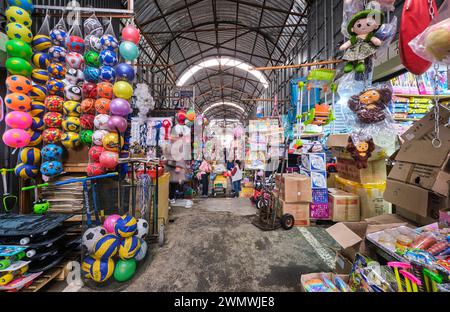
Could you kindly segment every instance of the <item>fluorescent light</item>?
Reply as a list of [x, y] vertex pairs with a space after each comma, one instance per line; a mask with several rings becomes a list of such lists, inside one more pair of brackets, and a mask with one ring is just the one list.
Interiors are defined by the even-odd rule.
[[203, 112], [203, 114], [206, 114], [206, 112], [216, 107], [223, 106], [227, 106], [235, 108], [240, 110], [243, 112], [245, 112], [244, 108], [243, 108], [238, 104], [230, 102], [217, 102], [207, 107]]
[[253, 69], [253, 66], [242, 61], [226, 57], [221, 57], [219, 58], [214, 58], [203, 61], [200, 63], [191, 67], [183, 73], [177, 82], [177, 86], [182, 86], [195, 74], [202, 69], [207, 68], [220, 66], [225, 67], [234, 67], [240, 69], [249, 73], [255, 77], [259, 81], [263, 84], [264, 88], [268, 88], [269, 84], [265, 76], [259, 71]]

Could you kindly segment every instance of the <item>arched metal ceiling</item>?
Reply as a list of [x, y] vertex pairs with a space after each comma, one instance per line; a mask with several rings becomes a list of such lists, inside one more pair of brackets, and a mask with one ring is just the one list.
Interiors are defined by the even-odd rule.
[[[309, 5], [307, 0], [152, 0], [135, 2], [136, 23], [144, 34], [147, 42], [144, 46], [152, 51], [147, 51], [154, 63], [175, 65], [170, 68], [171, 76], [177, 79], [194, 64], [211, 57], [231, 57], [257, 67], [279, 65], [285, 62], [290, 51], [294, 48], [305, 29]], [[247, 72], [235, 68], [216, 66], [218, 67], [203, 69], [191, 78], [187, 83], [196, 86], [196, 103], [199, 108], [203, 109], [212, 104], [221, 101], [230, 101], [242, 104], [247, 112], [251, 112], [256, 103], [247, 100], [260, 97], [264, 89], [263, 85]], [[228, 107], [211, 109], [215, 117], [246, 118], [242, 111]]]

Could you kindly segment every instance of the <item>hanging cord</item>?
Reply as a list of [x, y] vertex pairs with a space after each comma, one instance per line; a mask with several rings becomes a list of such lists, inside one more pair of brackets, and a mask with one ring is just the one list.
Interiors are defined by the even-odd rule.
[[434, 130], [434, 137], [432, 141], [432, 143], [433, 147], [438, 148], [442, 147], [442, 142], [440, 138], [440, 108], [438, 91], [439, 79], [439, 65], [435, 63], [434, 68], [435, 71], [434, 76], [434, 123], [435, 121]]

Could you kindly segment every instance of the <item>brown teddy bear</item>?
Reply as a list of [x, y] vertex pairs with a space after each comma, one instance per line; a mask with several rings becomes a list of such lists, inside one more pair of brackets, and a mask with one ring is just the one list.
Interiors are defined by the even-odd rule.
[[362, 169], [367, 168], [368, 164], [368, 159], [371, 157], [372, 153], [375, 149], [375, 145], [372, 138], [368, 140], [359, 140], [354, 143], [352, 137], [349, 137], [348, 141], [347, 150], [355, 161], [358, 169]]

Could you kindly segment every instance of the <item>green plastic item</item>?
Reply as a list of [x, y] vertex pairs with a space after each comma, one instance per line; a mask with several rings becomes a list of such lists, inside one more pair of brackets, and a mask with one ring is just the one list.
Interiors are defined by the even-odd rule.
[[335, 70], [331, 69], [313, 69], [312, 71], [311, 69], [307, 77], [307, 80], [330, 81], [332, 81], [334, 78], [336, 73]]
[[8, 57], [16, 57], [21, 58], [26, 60], [30, 60], [32, 56], [32, 50], [29, 44], [28, 44], [22, 40], [18, 39], [10, 39], [12, 40], [8, 40], [5, 44], [5, 48], [8, 55]]
[[30, 76], [32, 71], [32, 67], [30, 63], [27, 61], [21, 58], [15, 57], [11, 57], [10, 59], [9, 57], [5, 63], [5, 66], [10, 74], [15, 75], [19, 75], [23, 76], [28, 77]]
[[113, 276], [116, 281], [121, 282], [125, 282], [131, 279], [134, 275], [136, 270], [137, 265], [135, 259], [130, 259], [126, 260], [119, 260], [116, 265]]

